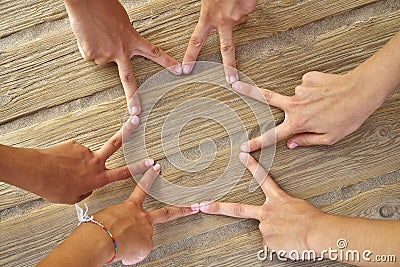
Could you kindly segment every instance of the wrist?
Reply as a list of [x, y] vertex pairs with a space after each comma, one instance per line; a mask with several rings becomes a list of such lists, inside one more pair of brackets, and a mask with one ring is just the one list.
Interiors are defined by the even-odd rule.
[[338, 233], [338, 229], [337, 225], [340, 225], [340, 216], [338, 216], [326, 213], [323, 213], [317, 217], [313, 219], [313, 226], [307, 236], [307, 249], [315, 251], [319, 255], [330, 246], [332, 247], [332, 242], [336, 242], [337, 239], [340, 238], [341, 233]]

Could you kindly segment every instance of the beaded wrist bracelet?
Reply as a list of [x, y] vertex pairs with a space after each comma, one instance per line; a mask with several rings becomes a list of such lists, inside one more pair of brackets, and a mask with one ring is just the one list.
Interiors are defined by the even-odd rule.
[[118, 247], [116, 241], [114, 237], [111, 233], [104, 225], [99, 222], [95, 221], [93, 216], [88, 216], [88, 208], [85, 202], [85, 207], [86, 209], [84, 213], [83, 210], [83, 209], [76, 204], [75, 205], [79, 222], [78, 226], [79, 225], [82, 223], [91, 223], [95, 224], [99, 226], [104, 230], [105, 230], [108, 235], [111, 239], [113, 243], [114, 249], [114, 255], [110, 261], [106, 262], [106, 264], [108, 264], [112, 263], [115, 259], [118, 251]]

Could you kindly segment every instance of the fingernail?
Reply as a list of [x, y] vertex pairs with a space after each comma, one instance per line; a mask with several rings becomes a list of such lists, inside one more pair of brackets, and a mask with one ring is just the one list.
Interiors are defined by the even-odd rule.
[[131, 119], [131, 123], [134, 125], [138, 125], [139, 123], [139, 117], [135, 115], [135, 117], [134, 115]]
[[132, 110], [132, 115], [137, 115], [139, 112], [139, 108], [135, 106], [133, 108], [132, 106], [131, 112]]
[[153, 166], [153, 170], [158, 172], [160, 170], [161, 166], [158, 164], [157, 164]]
[[200, 207], [198, 203], [193, 204], [191, 206], [191, 210], [194, 211], [199, 211], [200, 209]]
[[143, 261], [145, 258], [143, 257], [139, 257], [136, 259], [136, 263], [139, 262]]
[[237, 81], [237, 80], [236, 76], [233, 75], [229, 77], [229, 81], [231, 84]]
[[152, 159], [147, 159], [149, 160], [145, 160], [145, 165], [146, 167], [150, 167], [154, 164], [154, 160]]
[[183, 73], [185, 74], [189, 74], [191, 69], [189, 65], [183, 65]]
[[201, 202], [200, 205], [200, 211], [204, 212], [208, 210], [209, 206], [210, 203], [212, 203], [208, 201], [206, 202]]
[[240, 83], [236, 82], [232, 84], [232, 88], [235, 90], [240, 90]]
[[299, 146], [295, 143], [291, 143], [287, 146], [291, 149], [293, 149], [297, 147]]
[[240, 146], [240, 150], [244, 152], [250, 152], [250, 150], [248, 146], [244, 144]]
[[241, 152], [240, 154], [239, 152], [239, 159], [243, 162], [245, 162], [247, 160], [248, 154], [246, 153]]
[[182, 73], [182, 69], [181, 65], [177, 65], [176, 67], [175, 65], [175, 71], [177, 74], [181, 74]]

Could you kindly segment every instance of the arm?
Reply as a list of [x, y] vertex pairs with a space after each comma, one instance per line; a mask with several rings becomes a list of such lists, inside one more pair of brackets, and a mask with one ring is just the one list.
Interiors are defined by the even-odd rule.
[[[123, 128], [107, 141], [100, 150], [93, 152], [88, 148], [74, 141], [70, 141], [47, 148], [43, 149], [38, 149], [16, 148], [0, 145], [0, 181], [2, 181], [32, 192], [52, 202], [73, 204], [82, 200], [90, 195], [93, 190], [101, 187], [109, 183], [128, 178], [132, 176], [127, 165], [125, 166], [110, 170], [106, 168], [105, 163], [108, 158], [121, 147], [123, 134], [129, 134], [133, 132], [139, 123], [139, 118], [135, 116], [125, 124]], [[155, 161], [152, 160], [144, 160], [132, 166], [136, 173], [141, 173], [148, 169]]]
[[337, 142], [344, 137], [357, 130], [368, 117], [383, 104], [385, 100], [400, 84], [400, 33], [396, 34], [382, 49], [355, 69], [344, 75], [336, 75], [317, 72], [311, 72], [304, 75], [302, 84], [295, 88], [295, 95], [291, 97], [284, 96], [266, 89], [260, 89], [241, 82], [233, 83], [233, 90], [284, 110], [286, 115], [283, 123], [259, 137], [247, 142], [241, 146], [242, 151], [247, 152], [253, 151], [295, 135], [286, 142], [289, 148], [301, 146], [324, 144], [329, 145]]
[[199, 21], [192, 35], [186, 52], [183, 61], [183, 73], [188, 74], [192, 71], [193, 67], [201, 49], [210, 33], [216, 30], [219, 32], [220, 39], [221, 53], [227, 82], [230, 84], [238, 80], [236, 68], [235, 50], [233, 32], [233, 27], [239, 24], [246, 22], [248, 15], [252, 13], [256, 7], [256, 0], [202, 0], [202, 4]]
[[[116, 260], [122, 260], [122, 263], [131, 265], [141, 261], [149, 254], [153, 247], [152, 234], [153, 236], [153, 224], [162, 223], [182, 217], [197, 213], [199, 210], [193, 210], [189, 207], [168, 207], [151, 211], [146, 211], [142, 209], [143, 202], [150, 187], [160, 170], [160, 165], [157, 164], [145, 173], [129, 198], [125, 201], [119, 204], [108, 207], [94, 214], [93, 216], [95, 220], [102, 223], [111, 233], [114, 237], [118, 248], [116, 255]], [[112, 259], [115, 253], [112, 240], [102, 228], [92, 223], [83, 223], [73, 231], [69, 237], [65, 240], [37, 265], [38, 267], [55, 266], [64, 267], [71, 266], [101, 266]]]
[[138, 33], [131, 25], [128, 15], [123, 7], [118, 0], [64, 0], [65, 5], [68, 13], [72, 29], [78, 40], [78, 47], [85, 60], [94, 60], [96, 64], [103, 65], [113, 61], [117, 63], [120, 77], [125, 93], [129, 112], [132, 116], [139, 114], [141, 110], [135, 75], [132, 68], [130, 60], [133, 56], [138, 55], [143, 56], [157, 63], [166, 68], [175, 74], [182, 74], [182, 68], [178, 61], [174, 59], [158, 47], [152, 44]]
[[[240, 158], [259, 183], [266, 196], [266, 203], [261, 206], [256, 206], [233, 203], [216, 202], [211, 204], [201, 203], [200, 210], [205, 213], [224, 215], [241, 218], [253, 218], [260, 221], [259, 228], [263, 237], [264, 245], [268, 247], [269, 251], [273, 250], [277, 252], [282, 249], [287, 253], [282, 256], [289, 256], [290, 250], [296, 250], [301, 256], [303, 251], [315, 250], [315, 257], [336, 260], [341, 260], [339, 254], [324, 252], [324, 250], [339, 250], [337, 242], [340, 239], [345, 239], [348, 245], [342, 251], [357, 250], [361, 253], [359, 261], [349, 261], [348, 263], [364, 266], [396, 266], [400, 258], [400, 221], [392, 221], [345, 217], [326, 213], [311, 205], [306, 201], [294, 198], [285, 193], [272, 179], [267, 172], [253, 157], [246, 153], [241, 153]], [[376, 255], [396, 255], [397, 262], [380, 263], [371, 261], [362, 257], [365, 250], [369, 250], [374, 253], [368, 255], [372, 261]], [[346, 261], [345, 256], [342, 260]]]

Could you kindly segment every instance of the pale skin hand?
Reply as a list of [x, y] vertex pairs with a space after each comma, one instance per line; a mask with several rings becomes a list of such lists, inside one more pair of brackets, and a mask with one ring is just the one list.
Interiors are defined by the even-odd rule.
[[294, 96], [288, 97], [266, 89], [260, 89], [240, 81], [233, 84], [232, 89], [239, 93], [253, 98], [284, 110], [285, 114], [284, 122], [261, 136], [243, 144], [240, 149], [245, 152], [251, 152], [285, 139], [293, 135], [287, 142], [288, 148], [294, 148], [298, 146], [321, 145], [331, 145], [358, 129], [371, 114], [382, 105], [385, 100], [400, 84], [400, 32], [372, 57], [352, 71], [344, 75], [327, 74], [319, 72], [311, 72], [304, 75], [302, 84], [296, 87]]
[[141, 112], [139, 96], [137, 92], [137, 84], [130, 60], [135, 55], [143, 56], [157, 63], [166, 68], [175, 74], [182, 74], [182, 68], [178, 61], [173, 58], [141, 36], [132, 26], [125, 10], [118, 0], [64, 0], [69, 17], [72, 29], [78, 40], [78, 47], [85, 60], [94, 60], [96, 64], [101, 65], [114, 61], [118, 64], [119, 75], [125, 92], [128, 108], [131, 115], [136, 115]]
[[[330, 257], [327, 253], [323, 254], [323, 250], [334, 249], [338, 249], [336, 243], [338, 239], [345, 238], [348, 244], [348, 250], [358, 250], [362, 253], [365, 249], [373, 251], [372, 260], [377, 255], [394, 255], [400, 251], [400, 225], [400, 221], [376, 220], [341, 216], [328, 214], [311, 205], [306, 201], [289, 196], [275, 183], [264, 168], [250, 155], [242, 152], [240, 158], [258, 182], [266, 196], [266, 202], [260, 206], [247, 205], [238, 203], [228, 203], [220, 202], [200, 204], [200, 210], [205, 213], [212, 214], [217, 214], [240, 218], [252, 218], [260, 221], [259, 228], [263, 238], [263, 243], [270, 250], [284, 250], [288, 252], [295, 250], [301, 253], [306, 250], [314, 250], [317, 257]], [[375, 266], [380, 264], [363, 260], [359, 262], [349, 262], [363, 266]], [[384, 266], [395, 266], [397, 263], [380, 263]]]
[[[72, 204], [80, 201], [89, 196], [93, 190], [110, 183], [132, 177], [127, 165], [114, 169], [107, 169], [105, 165], [106, 160], [121, 147], [123, 134], [131, 134], [136, 128], [139, 122], [139, 118], [134, 115], [124, 126], [124, 127], [113, 136], [104, 144], [100, 150], [93, 152], [88, 148], [74, 141], [68, 141], [48, 148], [42, 149], [12, 148], [13, 147], [0, 146], [0, 176], [1, 181], [11, 184], [34, 193], [52, 202], [59, 203]], [[152, 166], [154, 162], [151, 158], [134, 164], [131, 169], [135, 171], [134, 175], [143, 172]]]
[[[110, 206], [98, 212], [93, 215], [95, 220], [102, 223], [114, 236], [118, 247], [117, 260], [122, 260], [123, 264], [130, 265], [141, 261], [146, 258], [153, 248], [153, 225], [173, 220], [200, 212], [197, 210], [193, 210], [189, 207], [167, 207], [151, 211], [145, 211], [142, 206], [148, 192], [155, 178], [157, 177], [161, 166], [157, 164], [145, 173], [129, 198], [125, 201], [117, 205]], [[64, 241], [37, 265], [38, 267], [51, 266], [101, 266], [112, 258], [114, 254], [114, 248], [111, 240], [105, 232], [99, 226], [89, 223], [83, 223]]]
[[216, 30], [219, 32], [222, 59], [225, 66], [225, 73], [227, 82], [230, 84], [238, 80], [238, 76], [236, 68], [235, 50], [233, 32], [233, 27], [239, 24], [246, 22], [249, 14], [251, 14], [256, 8], [256, 0], [202, 0], [202, 4], [199, 21], [192, 35], [185, 55], [183, 61], [183, 73], [189, 74], [192, 70], [202, 47], [210, 33]]

